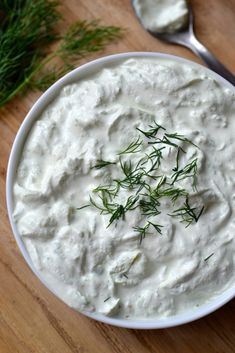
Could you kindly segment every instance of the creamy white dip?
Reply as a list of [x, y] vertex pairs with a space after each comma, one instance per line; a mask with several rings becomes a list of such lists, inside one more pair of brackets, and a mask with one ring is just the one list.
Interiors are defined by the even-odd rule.
[[188, 8], [186, 0], [133, 0], [133, 5], [138, 16], [146, 29], [155, 32], [163, 32], [172, 33], [176, 32], [181, 29], [185, 26], [188, 20]]
[[[16, 225], [34, 265], [48, 284], [61, 299], [76, 309], [127, 318], [156, 318], [168, 316], [191, 310], [211, 300], [235, 284], [235, 159], [235, 96], [231, 90], [217, 81], [201, 67], [159, 58], [153, 59], [133, 58], [111, 67], [105, 68], [85, 79], [64, 87], [58, 96], [45, 110], [33, 126], [25, 143], [14, 184], [14, 217]], [[95, 207], [76, 209], [87, 204], [94, 188], [109, 181], [111, 173], [115, 173], [115, 165], [100, 170], [92, 169], [98, 159], [114, 160], [117, 153], [139, 134], [136, 128], [144, 129], [155, 120], [172, 132], [177, 132], [185, 136], [198, 146], [188, 145], [184, 159], [198, 158], [198, 191], [191, 192], [196, 204], [206, 206], [198, 222], [187, 227], [169, 215], [169, 204], [163, 204], [159, 221], [163, 226], [161, 235], [157, 232], [146, 236], [140, 244], [139, 235], [132, 228], [143, 223], [143, 217], [138, 209], [127, 214], [124, 221], [120, 220], [107, 228], [109, 215], [101, 215]], [[172, 150], [167, 149], [161, 168], [161, 172], [168, 173]]]

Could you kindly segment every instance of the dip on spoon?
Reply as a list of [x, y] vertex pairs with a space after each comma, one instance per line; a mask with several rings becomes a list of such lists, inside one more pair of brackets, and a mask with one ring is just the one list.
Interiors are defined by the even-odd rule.
[[136, 14], [144, 28], [157, 38], [170, 43], [174, 43], [186, 46], [190, 49], [206, 63], [208, 67], [223, 77], [234, 85], [235, 85], [235, 77], [211, 52], [203, 45], [199, 42], [195, 36], [193, 26], [193, 15], [191, 7], [186, 0], [132, 0], [132, 4]]
[[177, 31], [183, 29], [187, 25], [189, 13], [187, 4], [185, 0], [133, 0], [133, 6], [135, 9], [137, 15], [146, 29], [153, 32], [164, 33], [174, 33]]

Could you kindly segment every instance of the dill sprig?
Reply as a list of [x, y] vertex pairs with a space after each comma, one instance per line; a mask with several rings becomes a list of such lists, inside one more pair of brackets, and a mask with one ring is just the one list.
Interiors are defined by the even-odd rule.
[[181, 149], [179, 148], [177, 149], [176, 160], [176, 165], [172, 170], [172, 171], [177, 172], [179, 169], [180, 155]]
[[152, 226], [159, 234], [162, 234], [162, 230], [161, 229], [163, 226], [159, 224], [155, 224], [149, 221], [148, 224]]
[[181, 149], [185, 154], [185, 151], [181, 148], [183, 147], [179, 146], [176, 142], [171, 141], [171, 137], [170, 139], [166, 134], [164, 136], [160, 138], [161, 137], [154, 139], [156, 140], [148, 142], [149, 145], [162, 144], [167, 145], [171, 147], [177, 148]]
[[214, 254], [215, 253], [212, 253], [204, 259], [205, 262], [209, 260]]
[[62, 40], [59, 46], [57, 51], [57, 55], [66, 62], [69, 59], [73, 59], [77, 60], [85, 56], [89, 53], [97, 52], [104, 48], [106, 44], [115, 39], [120, 35], [122, 30], [120, 28], [112, 26], [101, 26], [98, 20], [94, 20], [92, 21], [79, 21], [72, 24], [65, 33], [61, 37]]
[[125, 149], [118, 153], [118, 155], [122, 155], [127, 154], [140, 152], [141, 151], [141, 147], [143, 143], [143, 142], [140, 138], [139, 136], [135, 141], [131, 142]]
[[160, 194], [161, 197], [170, 197], [174, 205], [175, 203], [180, 197], [184, 197], [188, 196], [188, 192], [184, 189], [180, 188], [168, 187], [168, 188], [161, 190], [159, 194]]
[[148, 221], [143, 227], [137, 226], [138, 227], [133, 227], [134, 231], [138, 233], [140, 237], [140, 244], [146, 236], [147, 235], [152, 233], [148, 231], [151, 225], [157, 232], [157, 233], [162, 234], [162, 230], [161, 229], [163, 226], [159, 224], [151, 223], [153, 222]]
[[85, 205], [84, 205], [80, 207], [76, 208], [76, 210], [79, 210], [92, 206], [89, 204]]
[[138, 131], [142, 133], [146, 137], [150, 139], [151, 138], [155, 138], [155, 137], [158, 133], [160, 129], [165, 130], [166, 130], [163, 126], [159, 125], [156, 121], [154, 121], [153, 125], [149, 125], [149, 130], [145, 131], [144, 131], [139, 128], [137, 128]]
[[187, 178], [192, 178], [192, 187], [195, 191], [196, 190], [197, 180], [197, 158], [196, 158], [190, 162], [183, 167], [182, 169], [175, 171], [173, 175], [171, 176], [172, 182], [172, 186], [177, 180], [178, 182]]
[[125, 209], [123, 205], [117, 205], [116, 203], [116, 208], [112, 213], [111, 218], [110, 216], [109, 222], [107, 228], [115, 221], [119, 220], [121, 217], [124, 221], [125, 215]]
[[159, 209], [160, 204], [159, 199], [159, 197], [145, 194], [145, 198], [141, 199], [139, 203], [140, 208], [142, 212], [142, 215], [144, 215], [148, 217], [153, 217], [158, 215], [162, 212]]
[[102, 190], [100, 195], [98, 195], [100, 203], [96, 202], [90, 195], [90, 201], [91, 205], [100, 210], [100, 214], [109, 214], [115, 211], [117, 206], [117, 205], [112, 203], [110, 200], [110, 194], [103, 190]]
[[162, 152], [165, 148], [166, 147], [157, 148], [154, 146], [152, 147], [152, 151], [151, 153], [147, 155], [148, 160], [150, 160], [152, 165], [151, 164], [151, 168], [147, 171], [147, 175], [148, 174], [156, 170], [160, 167], [161, 161], [163, 159], [163, 155]]
[[135, 165], [131, 161], [125, 161], [123, 162], [121, 158], [119, 158], [119, 162], [122, 173], [123, 171], [124, 178], [122, 179], [115, 179], [115, 181], [119, 186], [120, 187], [127, 189], [134, 189], [138, 187], [143, 184], [142, 178], [145, 173], [145, 171], [142, 166], [142, 159], [134, 166]]
[[108, 297], [103, 301], [106, 302], [112, 298], [110, 296]]
[[197, 223], [204, 209], [204, 205], [197, 214], [195, 211], [198, 209], [196, 207], [192, 207], [190, 206], [188, 196], [186, 196], [186, 199], [183, 206], [173, 211], [173, 213], [168, 215], [174, 217], [178, 217], [182, 220], [179, 221], [182, 223], [186, 223], [186, 228], [194, 222]]
[[[91, 53], [103, 49], [106, 44], [121, 36], [123, 31], [120, 28], [112, 26], [103, 26], [97, 21], [79, 21], [73, 24], [63, 33], [56, 32], [57, 25], [62, 15], [58, 12], [60, 2], [55, 0], [19, 0], [15, 1], [9, 0], [0, 1], [0, 13], [1, 17], [0, 26], [0, 107], [2, 106], [25, 88], [30, 88], [45, 89], [60, 77], [75, 67], [75, 61]], [[51, 42], [57, 42], [57, 48], [52, 51], [48, 50], [49, 46]]]
[[27, 84], [27, 88], [37, 89], [42, 91], [45, 90], [59, 78], [63, 76], [69, 71], [70, 71], [75, 68], [74, 67], [73, 65], [68, 63], [64, 63], [62, 66], [53, 64], [44, 68], [43, 69], [43, 74], [41, 73], [35, 74], [35, 78], [34, 76]]
[[56, 1], [35, 0], [15, 1], [6, 0], [0, 2], [0, 7], [3, 19], [0, 25], [0, 107], [9, 100], [29, 82], [32, 74], [40, 64], [40, 60], [45, 53], [45, 45], [53, 41], [57, 36], [54, 31], [55, 26], [61, 15], [57, 12], [58, 2]]
[[126, 202], [125, 207], [125, 211], [133, 210], [137, 208], [139, 206], [136, 204], [139, 199], [139, 195], [131, 195], [133, 196], [129, 196]]
[[107, 194], [110, 199], [114, 198], [117, 194], [119, 190], [119, 184], [118, 186], [117, 182], [115, 186], [111, 185], [100, 185], [94, 189], [93, 190], [94, 193], [101, 193], [103, 192]]
[[100, 212], [100, 214], [111, 215], [107, 228], [115, 221], [119, 220], [121, 217], [124, 221], [125, 215], [127, 211], [133, 210], [138, 207], [137, 202], [140, 196], [136, 195], [132, 195], [128, 197], [124, 205], [112, 202], [113, 200], [112, 195], [113, 197], [113, 195], [109, 188], [108, 188], [99, 187], [92, 191], [96, 192], [100, 192], [100, 195], [98, 195], [100, 203], [96, 202], [90, 195], [90, 201], [91, 205], [98, 209]]
[[177, 133], [173, 133], [169, 134], [170, 133], [165, 133], [165, 135], [168, 139], [171, 138], [169, 139], [174, 139], [184, 142], [194, 145], [196, 147], [198, 146], [196, 145], [190, 140], [183, 135], [181, 135]]
[[108, 165], [112, 165], [116, 164], [116, 162], [104, 161], [106, 160], [99, 159], [98, 161], [97, 159], [96, 165], [95, 165], [90, 169], [101, 169], [108, 166]]
[[133, 227], [133, 230], [139, 234], [140, 239], [140, 243], [142, 243], [143, 239], [145, 238], [147, 234], [150, 234], [149, 230], [148, 232], [149, 227], [149, 223], [148, 222], [145, 226], [141, 227], [139, 226]]
[[130, 210], [134, 210], [139, 205], [135, 205], [139, 198], [138, 194], [137, 196], [129, 196], [124, 206], [122, 205], [117, 205], [116, 203], [116, 209], [112, 212], [112, 216], [110, 217], [108, 227], [115, 221], [116, 221], [121, 218], [124, 220], [125, 218], [125, 213]]

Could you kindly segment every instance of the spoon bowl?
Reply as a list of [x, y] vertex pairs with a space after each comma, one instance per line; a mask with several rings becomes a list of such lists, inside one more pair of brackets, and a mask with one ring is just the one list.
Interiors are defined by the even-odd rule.
[[188, 10], [189, 14], [188, 16], [188, 20], [185, 26], [180, 30], [172, 33], [164, 32], [162, 33], [150, 30], [145, 27], [142, 20], [138, 14], [134, 5], [134, 0], [132, 0], [132, 6], [137, 17], [142, 25], [150, 34], [156, 38], [169, 43], [177, 44], [182, 45], [188, 48], [192, 51], [198, 56], [206, 63], [208, 67], [223, 77], [235, 86], [235, 77], [215, 56], [202, 44], [198, 40], [195, 35], [194, 30], [194, 18], [192, 8], [188, 2]]

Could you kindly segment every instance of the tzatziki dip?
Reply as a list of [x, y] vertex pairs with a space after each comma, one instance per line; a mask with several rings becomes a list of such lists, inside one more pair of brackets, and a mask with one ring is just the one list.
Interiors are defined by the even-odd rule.
[[142, 58], [134, 57], [102, 68], [78, 81], [63, 87], [58, 95], [44, 110], [32, 127], [26, 139], [14, 181], [14, 221], [34, 266], [49, 287], [66, 303], [77, 310], [130, 319], [161, 318], [195, 310], [200, 306], [211, 301], [235, 285], [235, 138], [235, 96], [233, 90], [215, 78], [209, 71], [198, 65], [164, 58]]
[[137, 15], [140, 19], [146, 29], [153, 32], [163, 33], [174, 33], [184, 28], [188, 22], [189, 12], [187, 2], [186, 0], [133, 0], [132, 3]]

